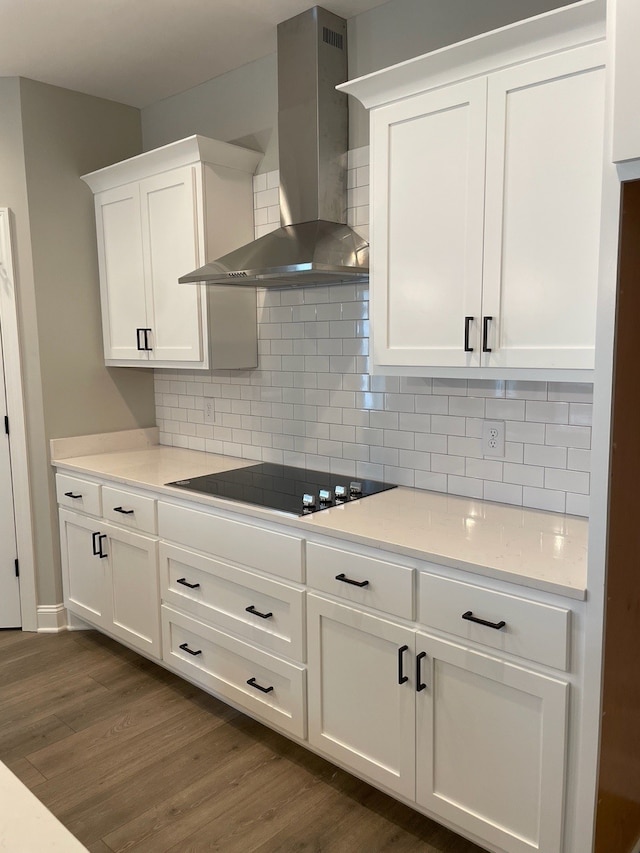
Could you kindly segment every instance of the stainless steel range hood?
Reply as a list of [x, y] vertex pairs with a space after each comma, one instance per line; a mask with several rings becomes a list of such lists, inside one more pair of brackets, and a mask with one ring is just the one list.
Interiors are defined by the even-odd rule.
[[274, 231], [180, 278], [178, 282], [281, 287], [368, 281], [368, 243], [346, 224], [346, 155], [348, 143], [348, 108], [346, 95], [334, 88], [347, 79], [346, 21], [322, 8], [317, 6], [278, 25], [278, 114], [281, 228]]

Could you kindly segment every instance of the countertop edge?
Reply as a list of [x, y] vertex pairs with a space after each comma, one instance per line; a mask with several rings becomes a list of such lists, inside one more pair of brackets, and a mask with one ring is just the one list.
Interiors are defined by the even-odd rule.
[[[143, 481], [127, 476], [101, 472], [79, 461], [77, 457], [53, 458], [51, 465], [57, 469], [84, 475], [157, 494], [180, 502], [199, 505], [286, 526], [302, 531], [387, 552], [396, 555], [433, 563], [457, 570], [465, 571], [477, 576], [484, 577], [577, 600], [586, 600], [587, 588], [510, 571], [503, 568], [473, 562], [441, 553], [430, 552], [356, 533], [324, 527], [317, 514], [305, 518], [287, 515], [210, 496], [189, 493], [177, 488]], [[250, 460], [236, 460], [244, 465], [255, 464]], [[132, 449], [144, 449], [138, 446]]]

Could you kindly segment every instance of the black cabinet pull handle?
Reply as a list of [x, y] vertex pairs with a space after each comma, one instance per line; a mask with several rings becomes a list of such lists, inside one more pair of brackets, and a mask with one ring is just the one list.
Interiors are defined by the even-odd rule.
[[81, 494], [74, 494], [74, 493], [70, 491], [65, 493], [64, 494], [64, 495], [70, 498], [75, 499], [79, 499], [83, 497], [83, 495]]
[[193, 656], [197, 656], [201, 654], [202, 654], [202, 650], [193, 650], [189, 648], [188, 643], [185, 642], [179, 646], [179, 649], [184, 651], [188, 653]]
[[109, 555], [103, 552], [102, 547], [102, 540], [107, 538], [107, 534], [102, 534], [98, 531], [93, 533], [92, 537], [93, 555], [101, 558], [105, 558]]
[[102, 547], [102, 541], [107, 539], [107, 534], [99, 534], [98, 537], [98, 554], [97, 554], [100, 558], [104, 558], [109, 557], [107, 553], [103, 552]]
[[132, 509], [125, 509], [121, 506], [117, 507], [113, 507], [114, 511], [119, 513], [128, 515], [129, 514], [134, 514], [134, 510]]
[[185, 586], [191, 589], [195, 589], [200, 587], [200, 583], [195, 583], [193, 584], [187, 581], [186, 578], [179, 578], [176, 582]]
[[402, 684], [408, 681], [408, 676], [403, 674], [403, 656], [404, 652], [408, 650], [408, 646], [403, 644], [398, 650], [398, 684]]
[[368, 580], [361, 581], [357, 581], [347, 578], [344, 573], [340, 573], [339, 575], [335, 576], [335, 579], [342, 582], [359, 587], [364, 587], [370, 584]]
[[470, 326], [474, 319], [474, 316], [466, 316], [465, 319], [464, 344], [464, 352], [473, 352], [474, 348], [469, 345], [470, 331]]
[[506, 622], [502, 620], [496, 623], [481, 619], [473, 615], [472, 611], [468, 611], [461, 615], [463, 619], [492, 628], [498, 630], [502, 629], [506, 626]]
[[421, 663], [422, 659], [426, 657], [426, 652], [422, 652], [417, 655], [416, 660], [416, 687], [417, 693], [427, 688], [427, 684], [422, 681], [421, 670]]
[[273, 616], [272, 612], [263, 613], [256, 610], [254, 605], [251, 605], [245, 608], [246, 611], [263, 619], [269, 618]]
[[268, 693], [274, 690], [274, 686], [264, 687], [257, 683], [257, 682], [254, 676], [245, 682], [250, 686], [264, 693]]
[[142, 351], [150, 351], [153, 349], [149, 345], [148, 336], [151, 331], [151, 328], [137, 328], [136, 331], [137, 346], [137, 350]]
[[483, 353], [489, 353], [493, 350], [487, 345], [488, 343], [489, 323], [493, 320], [493, 316], [485, 316], [483, 319], [483, 328], [482, 345], [482, 349]]

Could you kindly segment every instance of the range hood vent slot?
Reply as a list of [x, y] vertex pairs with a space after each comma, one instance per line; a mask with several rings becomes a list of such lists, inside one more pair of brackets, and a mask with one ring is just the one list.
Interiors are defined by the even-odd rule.
[[347, 80], [347, 21], [320, 7], [316, 6], [278, 25], [278, 118], [281, 227], [195, 271], [181, 277], [179, 282], [281, 287], [368, 281], [368, 242], [347, 225], [347, 199], [346, 174], [348, 139], [348, 99], [336, 86]]
[[336, 32], [326, 27], [323, 27], [323, 42], [328, 44], [339, 49], [339, 50], [343, 50], [343, 38], [342, 34]]

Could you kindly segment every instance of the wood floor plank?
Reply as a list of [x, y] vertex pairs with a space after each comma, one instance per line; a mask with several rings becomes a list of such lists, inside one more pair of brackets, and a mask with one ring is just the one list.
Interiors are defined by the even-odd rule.
[[93, 853], [184, 853], [216, 850], [222, 853], [466, 853], [481, 853], [480, 848], [415, 812], [270, 729], [233, 709], [164, 669], [92, 630], [55, 635], [39, 635], [0, 631], [0, 753], [11, 757], [7, 764]]
[[34, 719], [29, 719], [29, 714], [21, 726], [4, 727], [0, 732], [0, 760], [6, 763], [10, 761], [27, 755], [31, 752], [51, 744], [59, 743], [73, 734], [73, 730], [55, 715], [51, 714], [47, 716], [38, 716]]
[[136, 749], [139, 735], [180, 716], [183, 698], [180, 694], [174, 695], [169, 688], [157, 688], [154, 692], [127, 703], [120, 702], [120, 707], [114, 712], [90, 726], [83, 729], [67, 742], [59, 742], [28, 754], [29, 761], [48, 779], [80, 768], [89, 761], [95, 762], [106, 756], [112, 756], [117, 749], [124, 753], [130, 748]]
[[25, 757], [5, 762], [7, 767], [30, 789], [45, 780], [42, 775]]

